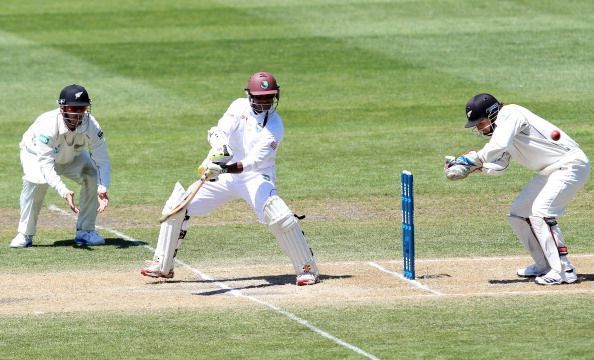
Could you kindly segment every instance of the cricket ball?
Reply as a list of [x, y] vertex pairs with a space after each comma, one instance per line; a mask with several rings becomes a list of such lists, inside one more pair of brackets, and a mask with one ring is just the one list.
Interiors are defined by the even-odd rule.
[[553, 130], [550, 135], [551, 139], [555, 141], [559, 140], [559, 139], [561, 135], [559, 131], [557, 130]]

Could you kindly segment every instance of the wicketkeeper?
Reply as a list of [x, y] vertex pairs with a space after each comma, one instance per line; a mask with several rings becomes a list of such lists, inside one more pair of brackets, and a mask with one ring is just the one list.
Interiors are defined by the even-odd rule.
[[[319, 282], [319, 274], [315, 259], [297, 219], [294, 214], [277, 194], [275, 183], [276, 177], [275, 158], [284, 134], [283, 124], [276, 110], [280, 96], [280, 88], [274, 76], [267, 72], [257, 72], [250, 77], [246, 89], [247, 98], [239, 98], [233, 102], [215, 126], [208, 131], [208, 141], [211, 147], [208, 155], [198, 169], [204, 183], [191, 202], [181, 211], [167, 218], [161, 225], [157, 247], [152, 261], [147, 261], [141, 271], [144, 276], [170, 278], [174, 276], [174, 258], [188, 227], [190, 216], [203, 216], [235, 198], [243, 198], [254, 211], [259, 221], [268, 226], [286, 255], [290, 258], [297, 276], [296, 285], [311, 285]], [[188, 194], [178, 182], [163, 211], [164, 214], [175, 208]]]
[[462, 179], [474, 172], [480, 172], [487, 175], [502, 175], [509, 164], [509, 159], [513, 158], [521, 164], [537, 173], [515, 199], [511, 206], [508, 220], [514, 232], [521, 241], [534, 260], [534, 264], [518, 270], [517, 275], [524, 277], [535, 277], [536, 283], [543, 285], [574, 283], [577, 279], [576, 270], [567, 257], [568, 251], [562, 234], [556, 219], [563, 214], [570, 201], [589, 179], [590, 167], [588, 158], [573, 139], [553, 124], [521, 106], [513, 104], [505, 105], [489, 94], [482, 93], [471, 98], [466, 105], [467, 128], [474, 128], [483, 135], [490, 137], [489, 141], [480, 151], [471, 151], [456, 158], [448, 155], [444, 169], [447, 178], [453, 180]]
[[[72, 211], [78, 215], [74, 242], [86, 245], [101, 245], [105, 243], [104, 239], [96, 232], [95, 225], [97, 213], [104, 211], [108, 204], [108, 192], [111, 168], [108, 151], [103, 132], [97, 121], [90, 113], [91, 101], [86, 89], [79, 85], [73, 84], [62, 89], [58, 101], [58, 108], [40, 115], [24, 134], [20, 143], [20, 159], [24, 174], [22, 178], [23, 184], [20, 199], [20, 219], [17, 235], [9, 245], [14, 248], [30, 247], [35, 233], [38, 218], [48, 187], [52, 188], [65, 200]], [[66, 176], [81, 185], [80, 200], [80, 209], [75, 203], [74, 192], [62, 181], [61, 176]], [[87, 145], [90, 151], [86, 150]]]

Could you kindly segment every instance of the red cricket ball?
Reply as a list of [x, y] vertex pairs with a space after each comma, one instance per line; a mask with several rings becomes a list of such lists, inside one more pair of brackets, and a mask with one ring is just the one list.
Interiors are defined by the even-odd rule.
[[559, 139], [561, 135], [559, 131], [557, 130], [553, 130], [550, 135], [551, 139], [555, 141], [559, 140]]

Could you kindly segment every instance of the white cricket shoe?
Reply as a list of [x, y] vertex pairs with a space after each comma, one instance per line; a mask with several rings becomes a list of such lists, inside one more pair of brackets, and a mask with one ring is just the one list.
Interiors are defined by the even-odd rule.
[[533, 264], [526, 267], [527, 268], [522, 268], [517, 270], [517, 275], [523, 277], [535, 277], [545, 275], [551, 269], [548, 267], [543, 267], [537, 264]]
[[17, 233], [17, 234], [13, 240], [11, 241], [10, 246], [12, 248], [24, 248], [31, 247], [32, 243], [33, 235], [25, 235], [21, 233]]
[[545, 275], [534, 278], [536, 283], [542, 285], [557, 285], [565, 283], [569, 284], [577, 281], [577, 275], [574, 268], [570, 270], [567, 270], [560, 273], [554, 270], [551, 270]]
[[140, 272], [142, 275], [155, 278], [166, 278], [166, 279], [175, 277], [174, 276], [174, 272], [172, 268], [169, 272], [170, 273], [165, 274], [160, 271], [160, 266], [159, 262], [150, 260], [146, 260], [144, 265]]
[[106, 240], [94, 230], [77, 230], [75, 237], [74, 242], [80, 245], [94, 246], [97, 245], [104, 245]]
[[308, 272], [306, 272], [298, 275], [296, 279], [296, 286], [312, 285], [318, 283], [319, 283], [319, 275]]

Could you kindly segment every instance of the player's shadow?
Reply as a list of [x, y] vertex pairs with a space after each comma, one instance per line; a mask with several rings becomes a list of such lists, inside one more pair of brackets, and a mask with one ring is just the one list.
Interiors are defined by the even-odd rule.
[[492, 279], [488, 280], [489, 284], [505, 284], [524, 283], [529, 283], [534, 282], [534, 278], [530, 278], [526, 277], [527, 278], [502, 279]]
[[[130, 247], [142, 246], [147, 244], [146, 242], [138, 241], [131, 241], [120, 238], [105, 238], [105, 244], [100, 246], [109, 246], [114, 247], [118, 249], [126, 249]], [[33, 244], [33, 247], [70, 247], [81, 250], [94, 251], [95, 246], [91, 246], [76, 244], [72, 238], [67, 240], [60, 240], [56, 241], [52, 244], [43, 244], [41, 245]]]
[[577, 280], [577, 282], [588, 281], [594, 282], [594, 274], [582, 274], [578, 273]]
[[[238, 290], [240, 291], [250, 289], [265, 288], [273, 286], [281, 286], [289, 284], [295, 284], [295, 274], [286, 274], [282, 275], [273, 275], [241, 277], [223, 278], [212, 280], [193, 280], [165, 281], [168, 283], [185, 283], [189, 282], [194, 283], [221, 283], [230, 282], [263, 280], [265, 283], [242, 286], [237, 286], [226, 288], [203, 292], [194, 292], [193, 295], [208, 296], [225, 294], [231, 291]], [[352, 275], [322, 275], [320, 277], [320, 281], [335, 279], [351, 278]], [[156, 282], [155, 284], [160, 284]]]
[[419, 280], [430, 279], [447, 278], [451, 278], [452, 276], [446, 273], [440, 273], [438, 274], [424, 274], [418, 275], [417, 273], [416, 279]]

